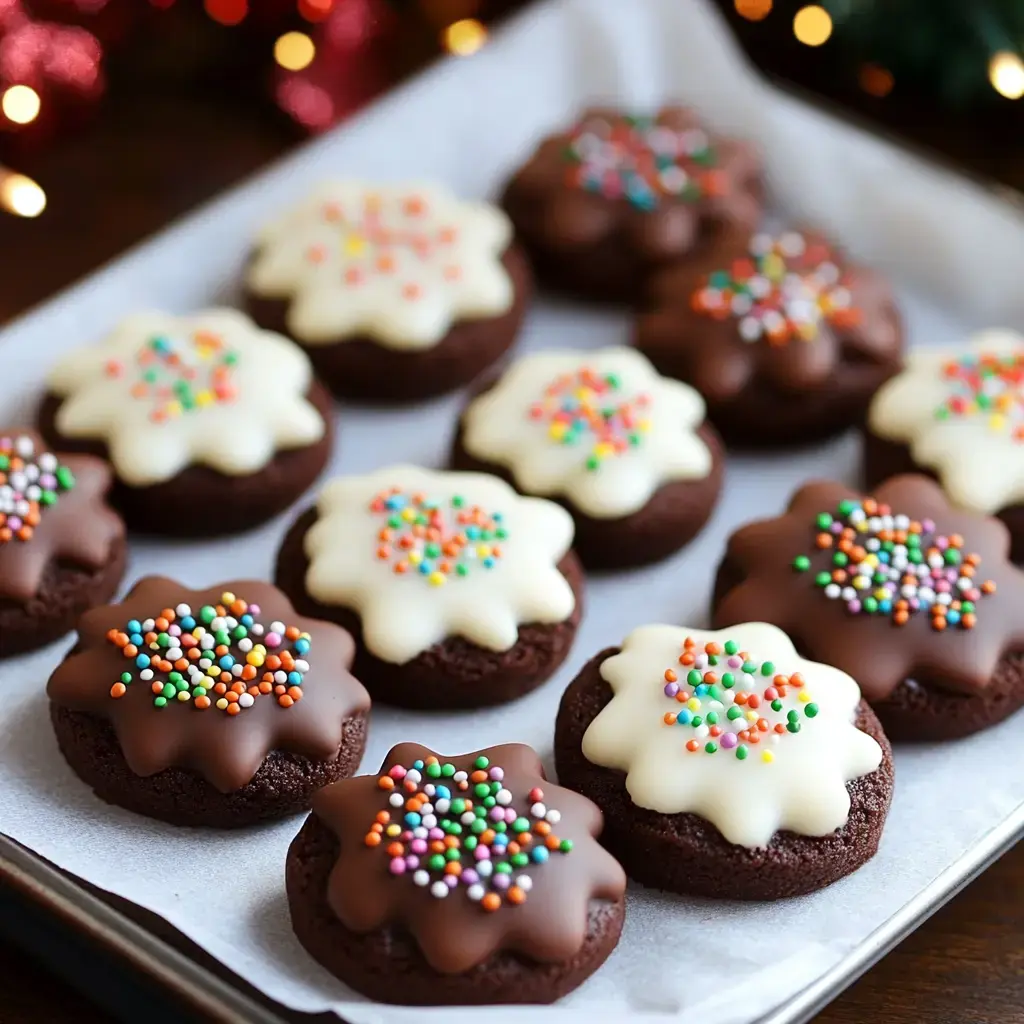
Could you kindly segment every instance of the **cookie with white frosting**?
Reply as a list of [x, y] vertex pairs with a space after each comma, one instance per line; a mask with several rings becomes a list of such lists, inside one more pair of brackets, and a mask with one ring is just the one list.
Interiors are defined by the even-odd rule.
[[439, 472], [412, 466], [391, 466], [366, 475], [338, 478], [326, 484], [315, 506], [300, 516], [284, 539], [277, 560], [276, 581], [303, 613], [339, 623], [357, 638], [354, 670], [376, 700], [405, 707], [429, 709], [491, 706], [519, 697], [546, 681], [568, 655], [582, 614], [583, 574], [572, 548], [574, 523], [566, 511], [550, 501], [521, 497], [502, 480], [484, 474]]
[[907, 354], [902, 370], [877, 392], [871, 404], [864, 433], [864, 470], [866, 487], [874, 487], [891, 476], [908, 472], [923, 472], [936, 478], [954, 504], [978, 514], [998, 516], [1010, 530], [1012, 559], [1024, 562], [1024, 335], [1004, 328], [980, 331], [959, 346], [916, 348]]
[[451, 458], [455, 468], [493, 473], [511, 482], [521, 493], [549, 498], [565, 506], [576, 523], [576, 549], [587, 568], [610, 569], [641, 565], [663, 559], [688, 543], [705, 524], [719, 496], [724, 458], [718, 436], [705, 421], [705, 401], [692, 387], [659, 375], [643, 354], [623, 346], [588, 351], [548, 350], [518, 359], [493, 383], [469, 402], [462, 414]]
[[511, 223], [500, 210], [484, 202], [459, 199], [440, 185], [414, 183], [394, 184], [339, 180], [324, 183], [259, 230], [243, 283], [248, 310], [261, 325], [288, 334], [309, 353], [320, 376], [338, 396], [366, 402], [409, 402], [434, 396], [464, 386], [499, 359], [516, 337], [531, 287], [528, 264], [513, 242]]
[[124, 319], [101, 342], [70, 351], [50, 371], [39, 417], [41, 434], [59, 450], [100, 456], [109, 461], [115, 479], [110, 498], [132, 529], [172, 536], [207, 536], [229, 534], [256, 526], [287, 508], [318, 477], [332, 450], [333, 418], [329, 393], [314, 379], [312, 365], [302, 350], [283, 336], [259, 328], [245, 315], [230, 309], [213, 309], [182, 316], [159, 312], [140, 313]]
[[880, 725], [851, 677], [837, 668], [799, 657], [789, 637], [774, 625], [750, 622], [715, 631], [663, 625], [642, 626], [628, 635], [621, 646], [601, 652], [584, 667], [563, 696], [556, 725], [555, 754], [559, 782], [588, 796], [603, 809], [607, 825], [602, 841], [634, 879], [646, 885], [704, 897], [761, 900], [794, 896], [820, 889], [859, 868], [876, 853], [894, 785], [891, 750]]

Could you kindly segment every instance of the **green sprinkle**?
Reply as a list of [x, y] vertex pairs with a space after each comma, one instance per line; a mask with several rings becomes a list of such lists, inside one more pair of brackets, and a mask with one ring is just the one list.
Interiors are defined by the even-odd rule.
[[722, 677], [722, 686], [727, 689], [732, 688], [735, 682], [735, 676], [730, 672], [725, 672]]
[[742, 716], [742, 712], [739, 707], [733, 706], [729, 708], [726, 714], [729, 721], [734, 721]]
[[479, 770], [487, 768], [490, 763], [486, 756], [480, 755], [474, 760], [474, 767]]
[[692, 669], [687, 673], [687, 683], [691, 686], [696, 686], [702, 682], [702, 675], [698, 670]]
[[735, 641], [729, 640], [724, 645], [724, 649], [726, 654], [731, 656], [737, 653], [739, 649], [738, 645]]
[[739, 745], [736, 750], [735, 755], [737, 759], [742, 760], [746, 759], [748, 755], [748, 751], [747, 747], [743, 745]]
[[816, 525], [819, 530], [827, 530], [833, 525], [833, 518], [828, 512], [822, 512], [817, 515], [816, 520]]
[[567, 853], [571, 851], [573, 847], [573, 841], [570, 839], [565, 839], [560, 842], [559, 846], [559, 850], [562, 852]]
[[762, 664], [760, 671], [762, 676], [769, 677], [775, 674], [775, 667], [773, 663], [769, 661], [767, 661]]
[[463, 839], [463, 847], [468, 851], [474, 850], [478, 844], [478, 840], [476, 836], [471, 834], [467, 836]]
[[691, 720], [690, 724], [695, 728], [700, 726], [703, 721], [702, 717], [699, 715], [694, 715]]
[[817, 704], [812, 702], [807, 704], [805, 707], [805, 713], [808, 718], [812, 718], [816, 717], [819, 711], [819, 708]]
[[496, 873], [503, 874], [508, 874], [512, 872], [512, 868], [510, 864], [504, 861], [501, 861], [495, 864], [494, 870]]
[[463, 507], [464, 503], [464, 499], [461, 495], [456, 495], [451, 498], [451, 503], [452, 507], [457, 508]]
[[480, 798], [484, 798], [490, 796], [490, 787], [485, 783], [477, 783], [474, 787], [474, 795]]
[[801, 727], [799, 721], [792, 721], [788, 722], [786, 727], [788, 731], [795, 734], [795, 733], [799, 732]]
[[461, 857], [461, 850], [455, 846], [447, 850], [444, 855], [444, 859], [450, 862], [459, 860]]
[[717, 712], [713, 711], [709, 711], [706, 716], [705, 720], [708, 725], [713, 725], [717, 724], [718, 720], [718, 716]]
[[777, 712], [782, 710], [783, 705], [781, 700], [776, 699], [771, 702], [771, 706], [772, 710]]
[[529, 857], [523, 853], [518, 853], [510, 856], [510, 861], [513, 866], [522, 868], [529, 865]]
[[216, 617], [216, 611], [214, 607], [208, 605], [201, 607], [199, 614], [199, 620], [202, 624], [207, 625]]
[[717, 752], [718, 748], [717, 744], [709, 741], [704, 748], [707, 753], [712, 754]]
[[446, 763], [441, 766], [441, 775], [444, 777], [450, 777], [454, 775], [456, 770], [454, 765], [451, 763]]
[[432, 854], [427, 861], [427, 866], [432, 870], [443, 870], [446, 863], [445, 857], [441, 854]]
[[828, 585], [832, 582], [831, 574], [825, 571], [823, 571], [816, 574], [815, 579], [815, 583], [817, 586], [824, 587]]
[[123, 672], [120, 677], [121, 682], [126, 685], [130, 684], [132, 681], [132, 675], [127, 672]]
[[804, 555], [800, 555], [793, 559], [792, 565], [794, 569], [800, 572], [804, 572], [809, 570], [811, 566], [811, 562], [808, 556]]
[[67, 467], [63, 466], [59, 466], [55, 475], [59, 484], [62, 489], [69, 490], [75, 486], [76, 480], [71, 470]]
[[171, 698], [175, 697], [178, 691], [174, 684], [168, 682], [163, 685], [162, 694], [165, 698]]
[[165, 707], [167, 703], [167, 698], [163, 696], [156, 696], [153, 702], [155, 707], [160, 708]]

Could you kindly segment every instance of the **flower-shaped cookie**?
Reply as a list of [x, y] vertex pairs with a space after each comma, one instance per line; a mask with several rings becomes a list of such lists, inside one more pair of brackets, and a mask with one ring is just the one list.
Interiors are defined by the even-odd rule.
[[[1024, 575], [1007, 561], [1008, 535], [1001, 522], [953, 507], [935, 482], [923, 476], [893, 477], [867, 497], [839, 483], [813, 482], [796, 491], [784, 515], [746, 525], [731, 536], [718, 576], [714, 620], [718, 627], [762, 617], [788, 632], [803, 655], [830, 663], [853, 676], [893, 737], [899, 730], [907, 737], [964, 734], [1004, 717], [1024, 696], [1016, 669], [1004, 679], [999, 666], [1007, 655], [1024, 650]], [[898, 731], [889, 712], [900, 712]]]
[[626, 772], [626, 788], [635, 805], [665, 814], [694, 813], [713, 823], [731, 844], [764, 848], [781, 829], [809, 836], [824, 836], [845, 825], [851, 805], [846, 783], [877, 769], [883, 757], [879, 744], [854, 725], [861, 698], [856, 682], [843, 671], [798, 657], [788, 636], [773, 625], [749, 622], [716, 632], [661, 625], [639, 627], [625, 639], [620, 652], [602, 662], [599, 671], [614, 695], [593, 721], [583, 737], [583, 754], [591, 763]]
[[1024, 336], [1011, 330], [991, 329], [974, 335], [965, 346], [954, 348], [918, 348], [908, 352], [903, 370], [879, 390], [870, 407], [867, 427], [875, 437], [908, 447], [914, 465], [935, 472], [947, 494], [959, 506], [990, 515], [1024, 501]]
[[[601, 811], [588, 799], [547, 781], [539, 756], [524, 744], [507, 744], [449, 758], [412, 742], [393, 747], [377, 775], [354, 778], [322, 790], [314, 800], [314, 813], [338, 838], [339, 853], [325, 892], [330, 909], [345, 928], [363, 935], [396, 923], [409, 931], [432, 970], [444, 974], [464, 973], [502, 951], [514, 952], [527, 961], [547, 963], [551, 970], [579, 955], [592, 934], [594, 901], [621, 905], [626, 879], [617, 862], [595, 842], [602, 825]], [[433, 848], [444, 836], [443, 855]]]
[[318, 519], [305, 536], [305, 550], [310, 562], [305, 581], [308, 594], [323, 605], [351, 607], [360, 617], [364, 643], [376, 657], [401, 665], [446, 638], [459, 636], [489, 650], [504, 651], [516, 644], [521, 623], [563, 623], [576, 606], [572, 589], [557, 567], [572, 546], [573, 522], [564, 510], [550, 502], [521, 497], [503, 481], [483, 474], [441, 473], [410, 466], [394, 466], [360, 477], [340, 478], [326, 485], [317, 504]]
[[629, 516], [644, 507], [661, 486], [672, 481], [700, 481], [710, 476], [714, 456], [697, 432], [704, 420], [705, 407], [701, 396], [689, 386], [660, 376], [642, 355], [625, 347], [590, 351], [552, 350], [525, 357], [512, 364], [495, 385], [470, 403], [463, 415], [462, 447], [474, 458], [505, 468], [523, 493], [564, 497], [573, 508], [595, 518], [612, 519]]
[[706, 133], [693, 111], [668, 106], [652, 117], [599, 108], [586, 111], [572, 128], [547, 138], [509, 183], [502, 202], [538, 264], [540, 279], [600, 296], [605, 286], [613, 297], [634, 293], [649, 268], [684, 256], [729, 224], [753, 229], [761, 213], [760, 159], [752, 145]]
[[319, 347], [367, 335], [386, 347], [399, 350], [424, 350], [440, 343], [457, 321], [498, 316], [512, 308], [514, 288], [501, 260], [513, 237], [510, 222], [499, 210], [483, 202], [459, 200], [440, 186], [375, 184], [351, 181], [325, 182], [305, 200], [263, 228], [245, 278], [247, 287], [256, 297], [288, 301], [286, 322], [289, 333], [303, 344]]
[[123, 321], [100, 344], [71, 351], [49, 374], [48, 387], [61, 400], [53, 425], [60, 437], [103, 442], [119, 480], [138, 489], [167, 481], [191, 465], [206, 466], [228, 476], [243, 476], [263, 469], [278, 452], [314, 445], [324, 437], [327, 428], [322, 415], [306, 397], [313, 381], [309, 360], [300, 349], [282, 336], [258, 329], [246, 316], [232, 310], [217, 309], [180, 317], [158, 312], [138, 314]]

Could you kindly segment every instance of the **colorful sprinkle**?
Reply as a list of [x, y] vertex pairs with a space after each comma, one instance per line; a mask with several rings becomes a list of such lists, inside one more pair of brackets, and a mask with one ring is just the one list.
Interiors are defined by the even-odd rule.
[[546, 807], [543, 789], [536, 787], [527, 795], [531, 805], [527, 814], [521, 814], [513, 807], [513, 794], [504, 785], [504, 770], [480, 755], [469, 772], [434, 757], [414, 761], [410, 767], [395, 765], [377, 779], [380, 791], [387, 796], [387, 809], [379, 811], [363, 840], [369, 848], [385, 845], [389, 872], [395, 877], [410, 875], [414, 884], [427, 889], [434, 898], [444, 898], [462, 886], [466, 896], [487, 911], [495, 911], [505, 904], [519, 905], [525, 902], [534, 882], [525, 869], [541, 866], [555, 853], [570, 853], [573, 841], [559, 839], [552, 829], [560, 820], [559, 811]]
[[17, 540], [25, 543], [31, 539], [44, 511], [56, 504], [62, 494], [71, 490], [75, 485], [75, 479], [70, 469], [60, 464], [55, 455], [48, 451], [37, 451], [34, 440], [26, 434], [12, 436], [0, 436], [0, 545]]
[[[239, 358], [236, 352], [227, 348], [220, 336], [210, 331], [198, 330], [185, 339], [161, 335], [152, 336], [136, 355], [134, 383], [131, 388], [132, 397], [151, 404], [150, 419], [157, 424], [216, 404], [234, 401], [238, 394], [232, 377]], [[122, 379], [130, 370], [123, 360], [111, 359], [106, 365], [107, 377]]]
[[154, 706], [161, 708], [171, 702], [190, 703], [200, 711], [212, 707], [235, 716], [263, 696], [274, 696], [281, 707], [289, 708], [302, 698], [304, 678], [310, 667], [306, 659], [311, 646], [311, 635], [277, 620], [267, 624], [258, 621], [261, 608], [225, 591], [217, 605], [206, 605], [195, 611], [187, 603], [162, 610], [158, 616], [144, 620], [131, 619], [122, 630], [110, 629], [105, 637], [120, 649], [135, 671], [124, 671], [110, 689], [111, 698], [122, 698], [136, 678], [151, 687]]
[[631, 398], [623, 397], [623, 383], [616, 374], [602, 374], [585, 367], [575, 372], [563, 374], [546, 387], [542, 400], [529, 407], [528, 418], [546, 424], [549, 441], [560, 445], [579, 446], [585, 438], [587, 444], [586, 467], [590, 470], [597, 470], [605, 459], [622, 455], [632, 447], [639, 446], [651, 428], [649, 414], [650, 396], [644, 393]]
[[[977, 577], [981, 556], [965, 552], [963, 536], [939, 534], [933, 520], [916, 521], [904, 514], [894, 514], [889, 506], [869, 498], [862, 501], [851, 499], [840, 501], [833, 512], [820, 512], [814, 520], [815, 558], [826, 555], [827, 559], [814, 574], [814, 581], [828, 599], [843, 601], [850, 613], [888, 616], [896, 626], [905, 625], [913, 614], [926, 611], [936, 632], [951, 627], [973, 629], [980, 598], [994, 593], [997, 585], [991, 580], [979, 583]], [[812, 559], [803, 554], [794, 559], [793, 566], [797, 572], [812, 572]]]
[[999, 356], [986, 354], [974, 355], [968, 354], [944, 364], [942, 372], [951, 389], [950, 397], [935, 411], [936, 418], [941, 420], [957, 418], [980, 417], [992, 432], [1010, 435], [1014, 441], [1024, 441], [1024, 355]]
[[727, 178], [716, 166], [718, 158], [705, 132], [699, 128], [673, 129], [647, 116], [621, 116], [609, 118], [595, 116], [584, 119], [571, 133], [564, 157], [570, 165], [566, 175], [568, 184], [610, 199], [624, 199], [637, 209], [648, 211], [655, 209], [664, 197], [694, 204], [706, 197], [723, 195], [727, 190]]
[[[684, 674], [685, 686], [671, 681], [662, 690], [676, 707], [663, 715], [664, 725], [688, 727], [683, 745], [688, 752], [712, 754], [726, 752], [743, 761], [763, 745], [776, 744], [784, 737], [800, 732], [803, 718], [815, 718], [819, 712], [800, 673], [780, 674], [771, 661], [757, 662], [734, 641], [705, 643], [701, 649], [693, 638], [686, 637], [678, 661]], [[676, 675], [676, 669], [666, 670], [665, 679]], [[774, 757], [761, 756], [762, 763], [770, 763]]]
[[455, 496], [445, 501], [433, 500], [420, 493], [406, 494], [396, 487], [377, 495], [368, 507], [372, 514], [386, 516], [386, 522], [377, 535], [377, 555], [380, 560], [389, 562], [394, 572], [400, 574], [414, 574], [426, 580], [431, 586], [441, 586], [452, 576], [467, 576], [472, 566], [492, 569], [503, 555], [503, 544], [507, 537], [502, 514], [485, 512], [480, 506], [468, 506], [462, 496]]
[[853, 304], [848, 280], [837, 265], [829, 248], [822, 243], [809, 244], [802, 234], [790, 232], [776, 237], [765, 234], [753, 235], [749, 245], [749, 257], [735, 260], [730, 268], [712, 272], [690, 301], [696, 311], [718, 319], [737, 318], [740, 337], [751, 343], [764, 339], [771, 345], [782, 346], [794, 340], [811, 341], [818, 337], [823, 322], [841, 328], [859, 324], [862, 314]]
[[[338, 228], [342, 283], [349, 287], [360, 287], [373, 278], [385, 277], [397, 280], [397, 291], [402, 300], [413, 303], [421, 300], [425, 293], [421, 270], [426, 260], [439, 260], [443, 263], [442, 274], [445, 281], [452, 282], [462, 279], [463, 269], [454, 254], [459, 235], [455, 225], [432, 226], [427, 222], [431, 213], [427, 199], [419, 194], [409, 194], [396, 203], [385, 203], [380, 193], [368, 193], [352, 201], [350, 209], [336, 201], [326, 202], [319, 212], [323, 221]], [[312, 264], [324, 264], [330, 254], [324, 244], [315, 244], [306, 249], [306, 261]], [[410, 268], [417, 270], [417, 279], [403, 280], [402, 275]], [[451, 258], [445, 262], [445, 251], [451, 251]]]

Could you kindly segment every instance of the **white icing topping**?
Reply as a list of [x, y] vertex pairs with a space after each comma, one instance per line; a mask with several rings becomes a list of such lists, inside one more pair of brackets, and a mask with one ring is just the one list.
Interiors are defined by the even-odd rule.
[[[749, 623], [714, 631], [659, 625], [640, 627], [627, 636], [620, 653], [602, 662], [600, 671], [615, 696], [590, 725], [583, 739], [582, 752], [591, 763], [626, 772], [626, 788], [634, 804], [663, 814], [694, 813], [713, 823], [729, 842], [753, 848], [767, 846], [776, 832], [783, 829], [810, 836], [824, 836], [845, 825], [851, 804], [845, 783], [877, 769], [883, 756], [878, 743], [853, 725], [861, 693], [854, 680], [838, 669], [798, 657], [788, 636], [772, 624]], [[742, 706], [735, 696], [741, 692], [761, 694], [771, 678], [745, 676], [741, 669], [733, 669], [736, 680], [732, 689], [721, 688], [722, 701], [704, 695], [699, 710], [705, 719], [700, 726], [665, 724], [664, 715], [688, 706], [665, 694], [667, 668], [677, 672], [680, 685], [689, 685], [679, 659], [686, 637], [694, 639], [698, 653], [711, 641], [723, 646], [732, 639], [756, 663], [772, 662], [778, 674], [800, 673], [817, 711], [813, 718], [801, 714], [799, 732], [761, 733], [742, 761], [736, 755], [740, 742], [728, 748], [719, 737], [717, 752], [707, 753], [702, 745], [710, 740], [706, 713], [715, 709], [722, 734], [752, 727], [743, 714], [729, 719], [729, 708]], [[800, 691], [791, 686], [783, 706], [809, 707], [794, 698]], [[691, 752], [685, 745], [696, 736], [701, 748]], [[753, 716], [773, 714], [761, 704]], [[724, 663], [714, 670], [730, 671]]]
[[[918, 348], [908, 352], [903, 370], [878, 390], [869, 410], [869, 427], [878, 437], [909, 445], [915, 463], [935, 471], [953, 503], [984, 514], [993, 514], [1024, 499], [1024, 336], [1010, 330], [992, 329], [975, 334], [966, 345], [958, 348]], [[971, 382], [945, 372], [948, 364], [989, 355], [1007, 361], [1009, 381], [994, 375], [986, 378], [981, 392], [985, 408], [979, 407]], [[959, 398], [966, 402], [963, 411], [941, 415], [938, 411]]]
[[309, 345], [332, 344], [366, 333], [387, 347], [406, 350], [427, 349], [437, 344], [458, 320], [499, 316], [512, 308], [513, 285], [500, 260], [512, 238], [511, 224], [500, 210], [484, 202], [461, 201], [439, 186], [387, 185], [338, 180], [321, 185], [308, 198], [262, 229], [257, 241], [257, 252], [247, 271], [247, 286], [259, 296], [289, 300], [286, 325], [293, 336]]
[[[690, 386], [658, 375], [646, 358], [631, 348], [615, 347], [591, 351], [547, 351], [522, 358], [511, 365], [495, 386], [472, 402], [464, 414], [462, 444], [473, 457], [507, 468], [522, 491], [546, 496], [563, 495], [580, 511], [596, 518], [621, 518], [642, 509], [660, 486], [671, 481], [705, 479], [712, 469], [712, 454], [695, 432], [705, 418], [705, 405], [700, 395]], [[591, 370], [596, 386], [579, 377]]]
[[[306, 535], [305, 550], [310, 560], [306, 578], [307, 591], [319, 602], [351, 608], [360, 615], [366, 648], [383, 660], [401, 665], [450, 636], [460, 636], [486, 649], [505, 651], [517, 642], [519, 624], [563, 622], [575, 608], [574, 594], [556, 566], [572, 545], [572, 517], [552, 502], [518, 496], [505, 482], [485, 474], [436, 472], [411, 466], [394, 466], [363, 476], [336, 479], [326, 486], [317, 504], [319, 518]], [[431, 538], [415, 535], [415, 501], [406, 501], [417, 494], [437, 504], [443, 530], [439, 552], [425, 549]], [[381, 508], [374, 500], [398, 488], [394, 509]], [[455, 534], [488, 531], [461, 543]], [[462, 498], [461, 508], [452, 507], [455, 497]], [[459, 524], [460, 513], [469, 520]]]
[[320, 440], [327, 429], [322, 416], [305, 397], [313, 378], [307, 354], [283, 336], [258, 329], [245, 315], [230, 309], [215, 309], [180, 317], [158, 312], [139, 313], [124, 320], [101, 343], [73, 351], [54, 367], [48, 379], [49, 390], [64, 399], [56, 415], [56, 428], [63, 436], [104, 441], [117, 476], [131, 486], [146, 486], [169, 480], [190, 465], [204, 465], [227, 475], [243, 475], [262, 470], [278, 451], [308, 446]]

